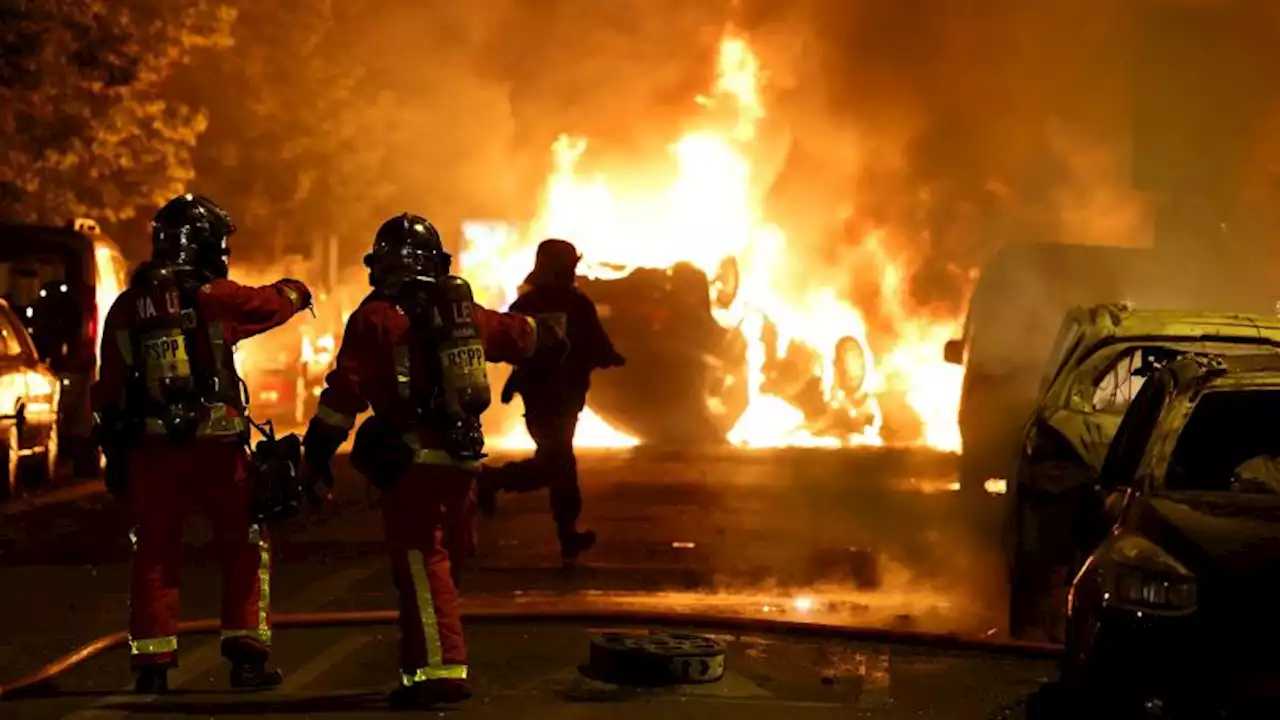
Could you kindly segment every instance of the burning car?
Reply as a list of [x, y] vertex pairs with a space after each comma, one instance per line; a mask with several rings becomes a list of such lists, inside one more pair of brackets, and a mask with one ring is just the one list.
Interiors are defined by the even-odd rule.
[[[626, 367], [595, 375], [589, 401], [602, 418], [646, 443], [658, 445], [713, 444], [723, 442], [746, 410], [754, 392], [746, 336], [740, 327], [724, 327], [715, 315], [729, 311], [737, 296], [737, 265], [731, 258], [724, 261], [713, 279], [691, 264], [679, 263], [668, 270], [640, 268], [618, 279], [581, 279], [580, 286], [597, 304], [602, 323], [629, 362]], [[823, 372], [813, 370], [822, 357], [800, 342], [780, 343], [776, 327], [765, 321], [766, 355], [761, 364], [760, 392], [780, 398], [804, 412], [806, 421], [818, 432], [858, 433], [875, 419], [861, 390], [866, 376], [867, 359], [860, 343], [851, 337], [842, 339], [835, 350], [836, 367], [830, 370], [839, 391], [858, 401], [851, 412], [831, 413], [823, 386]]]
[[301, 427], [314, 414], [325, 377], [335, 358], [335, 334], [317, 335], [311, 324], [291, 324], [243, 342], [237, 347], [236, 358], [238, 370], [247, 387], [249, 412], [256, 422], [271, 421], [278, 429], [287, 430]]
[[1038, 565], [1033, 547], [1039, 541], [1028, 536], [1031, 527], [1046, 528], [1044, 516], [1057, 514], [1071, 492], [1094, 485], [1121, 420], [1136, 394], [1154, 371], [1184, 353], [1251, 354], [1280, 350], [1280, 319], [1257, 315], [1191, 313], [1163, 310], [1136, 310], [1124, 305], [1109, 304], [1072, 309], [1063, 320], [1041, 383], [1041, 397], [1023, 435], [1013, 493], [1013, 558], [1011, 576], [1013, 589], [1011, 627], [1016, 636], [1029, 631], [1033, 616], [1060, 616], [1060, 610], [1035, 611], [1036, 606], [1060, 604], [1054, 586], [1064, 590], [1070, 575], [1041, 583], [1049, 569]]
[[[1280, 355], [1224, 356], [1194, 354], [1181, 357], [1149, 375], [1124, 416], [1101, 469], [1101, 510], [1090, 527], [1096, 544], [1071, 588], [1061, 677], [1085, 709], [1106, 708], [1112, 714], [1123, 701], [1135, 712], [1158, 703], [1170, 715], [1217, 718], [1220, 711], [1248, 710], [1240, 716], [1274, 718], [1280, 665], [1271, 654], [1241, 650], [1272, 647], [1280, 635], [1275, 607], [1280, 598], [1275, 579], [1280, 573], [1280, 441], [1269, 419], [1280, 415]], [[1272, 712], [1260, 712], [1263, 702]]]

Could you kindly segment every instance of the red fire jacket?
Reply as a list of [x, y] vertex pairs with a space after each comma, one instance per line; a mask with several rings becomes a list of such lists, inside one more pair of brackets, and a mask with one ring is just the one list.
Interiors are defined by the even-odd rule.
[[[233, 362], [231, 351], [238, 342], [282, 325], [297, 313], [311, 306], [311, 293], [304, 283], [294, 280], [282, 280], [270, 285], [259, 287], [244, 286], [228, 279], [217, 279], [201, 287], [197, 297], [197, 311], [208, 332], [198, 334], [192, 358], [215, 372]], [[131, 290], [125, 290], [113, 304], [107, 315], [102, 334], [100, 376], [90, 390], [93, 410], [99, 411], [119, 401], [129, 377], [132, 351], [130, 328], [135, 316]], [[199, 434], [203, 436], [233, 436], [243, 428], [244, 421], [239, 408], [215, 405], [202, 423]]]
[[[434, 432], [417, 421], [417, 411], [409, 397], [424, 394], [424, 377], [410, 377], [410, 368], [426, 367], [417, 356], [426, 349], [408, 343], [409, 320], [390, 299], [375, 293], [368, 296], [349, 318], [334, 368], [327, 377], [315, 419], [332, 430], [335, 436], [345, 438], [355, 424], [356, 416], [369, 409], [393, 427], [416, 428], [416, 432], [404, 439], [417, 454], [416, 463], [454, 465]], [[531, 356], [537, 347], [537, 325], [533, 319], [521, 315], [491, 311], [476, 305], [473, 314], [489, 362], [517, 362]]]

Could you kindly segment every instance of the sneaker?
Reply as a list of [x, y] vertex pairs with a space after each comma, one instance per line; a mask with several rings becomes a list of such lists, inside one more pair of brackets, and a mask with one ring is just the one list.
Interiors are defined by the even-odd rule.
[[282, 684], [283, 674], [279, 669], [267, 669], [264, 661], [252, 660], [251, 661], [233, 662], [230, 674], [229, 684], [233, 689], [250, 690], [264, 690], [276, 688]]
[[470, 687], [464, 680], [450, 679], [438, 679], [419, 682], [412, 685], [398, 687], [389, 694], [389, 702], [392, 708], [405, 710], [430, 708], [438, 706], [463, 702], [473, 697]]
[[164, 666], [157, 667], [145, 667], [138, 670], [135, 685], [135, 692], [139, 694], [148, 695], [162, 694], [168, 692], [168, 668]]

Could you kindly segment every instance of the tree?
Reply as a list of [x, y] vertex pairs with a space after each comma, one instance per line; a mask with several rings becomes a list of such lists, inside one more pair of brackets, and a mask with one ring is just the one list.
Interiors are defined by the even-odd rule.
[[248, 256], [266, 251], [276, 259], [290, 253], [310, 254], [316, 240], [361, 229], [366, 236], [372, 232], [369, 225], [395, 186], [387, 170], [394, 167], [391, 125], [402, 120], [379, 78], [367, 72], [365, 58], [388, 49], [359, 45], [357, 38], [379, 38], [378, 27], [396, 22], [369, 0], [233, 0], [237, 7], [234, 62], [201, 64], [182, 75], [182, 95], [208, 109], [210, 125], [196, 153], [197, 187], [228, 208], [246, 236], [260, 240], [246, 248]]
[[228, 47], [235, 10], [215, 0], [27, 0], [0, 5], [0, 216], [7, 220], [56, 222], [83, 215], [110, 222], [131, 218], [140, 207], [153, 206], [182, 191], [193, 176], [191, 152], [208, 119], [202, 111], [165, 98], [166, 81], [198, 51]]

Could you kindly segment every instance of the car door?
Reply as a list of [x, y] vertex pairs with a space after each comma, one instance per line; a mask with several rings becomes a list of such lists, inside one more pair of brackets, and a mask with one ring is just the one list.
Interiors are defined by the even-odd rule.
[[21, 420], [23, 435], [30, 429], [38, 430], [51, 426], [56, 418], [56, 378], [38, 362], [32, 340], [7, 304], [0, 304], [0, 416], [16, 423], [19, 419], [19, 408], [23, 409]]
[[1081, 384], [1073, 390], [1071, 405], [1080, 413], [1080, 448], [1087, 462], [1099, 471], [1126, 413], [1140, 392], [1152, 369], [1147, 361], [1145, 349], [1141, 347], [1128, 347], [1121, 351], [1104, 366], [1103, 370], [1081, 379]]

